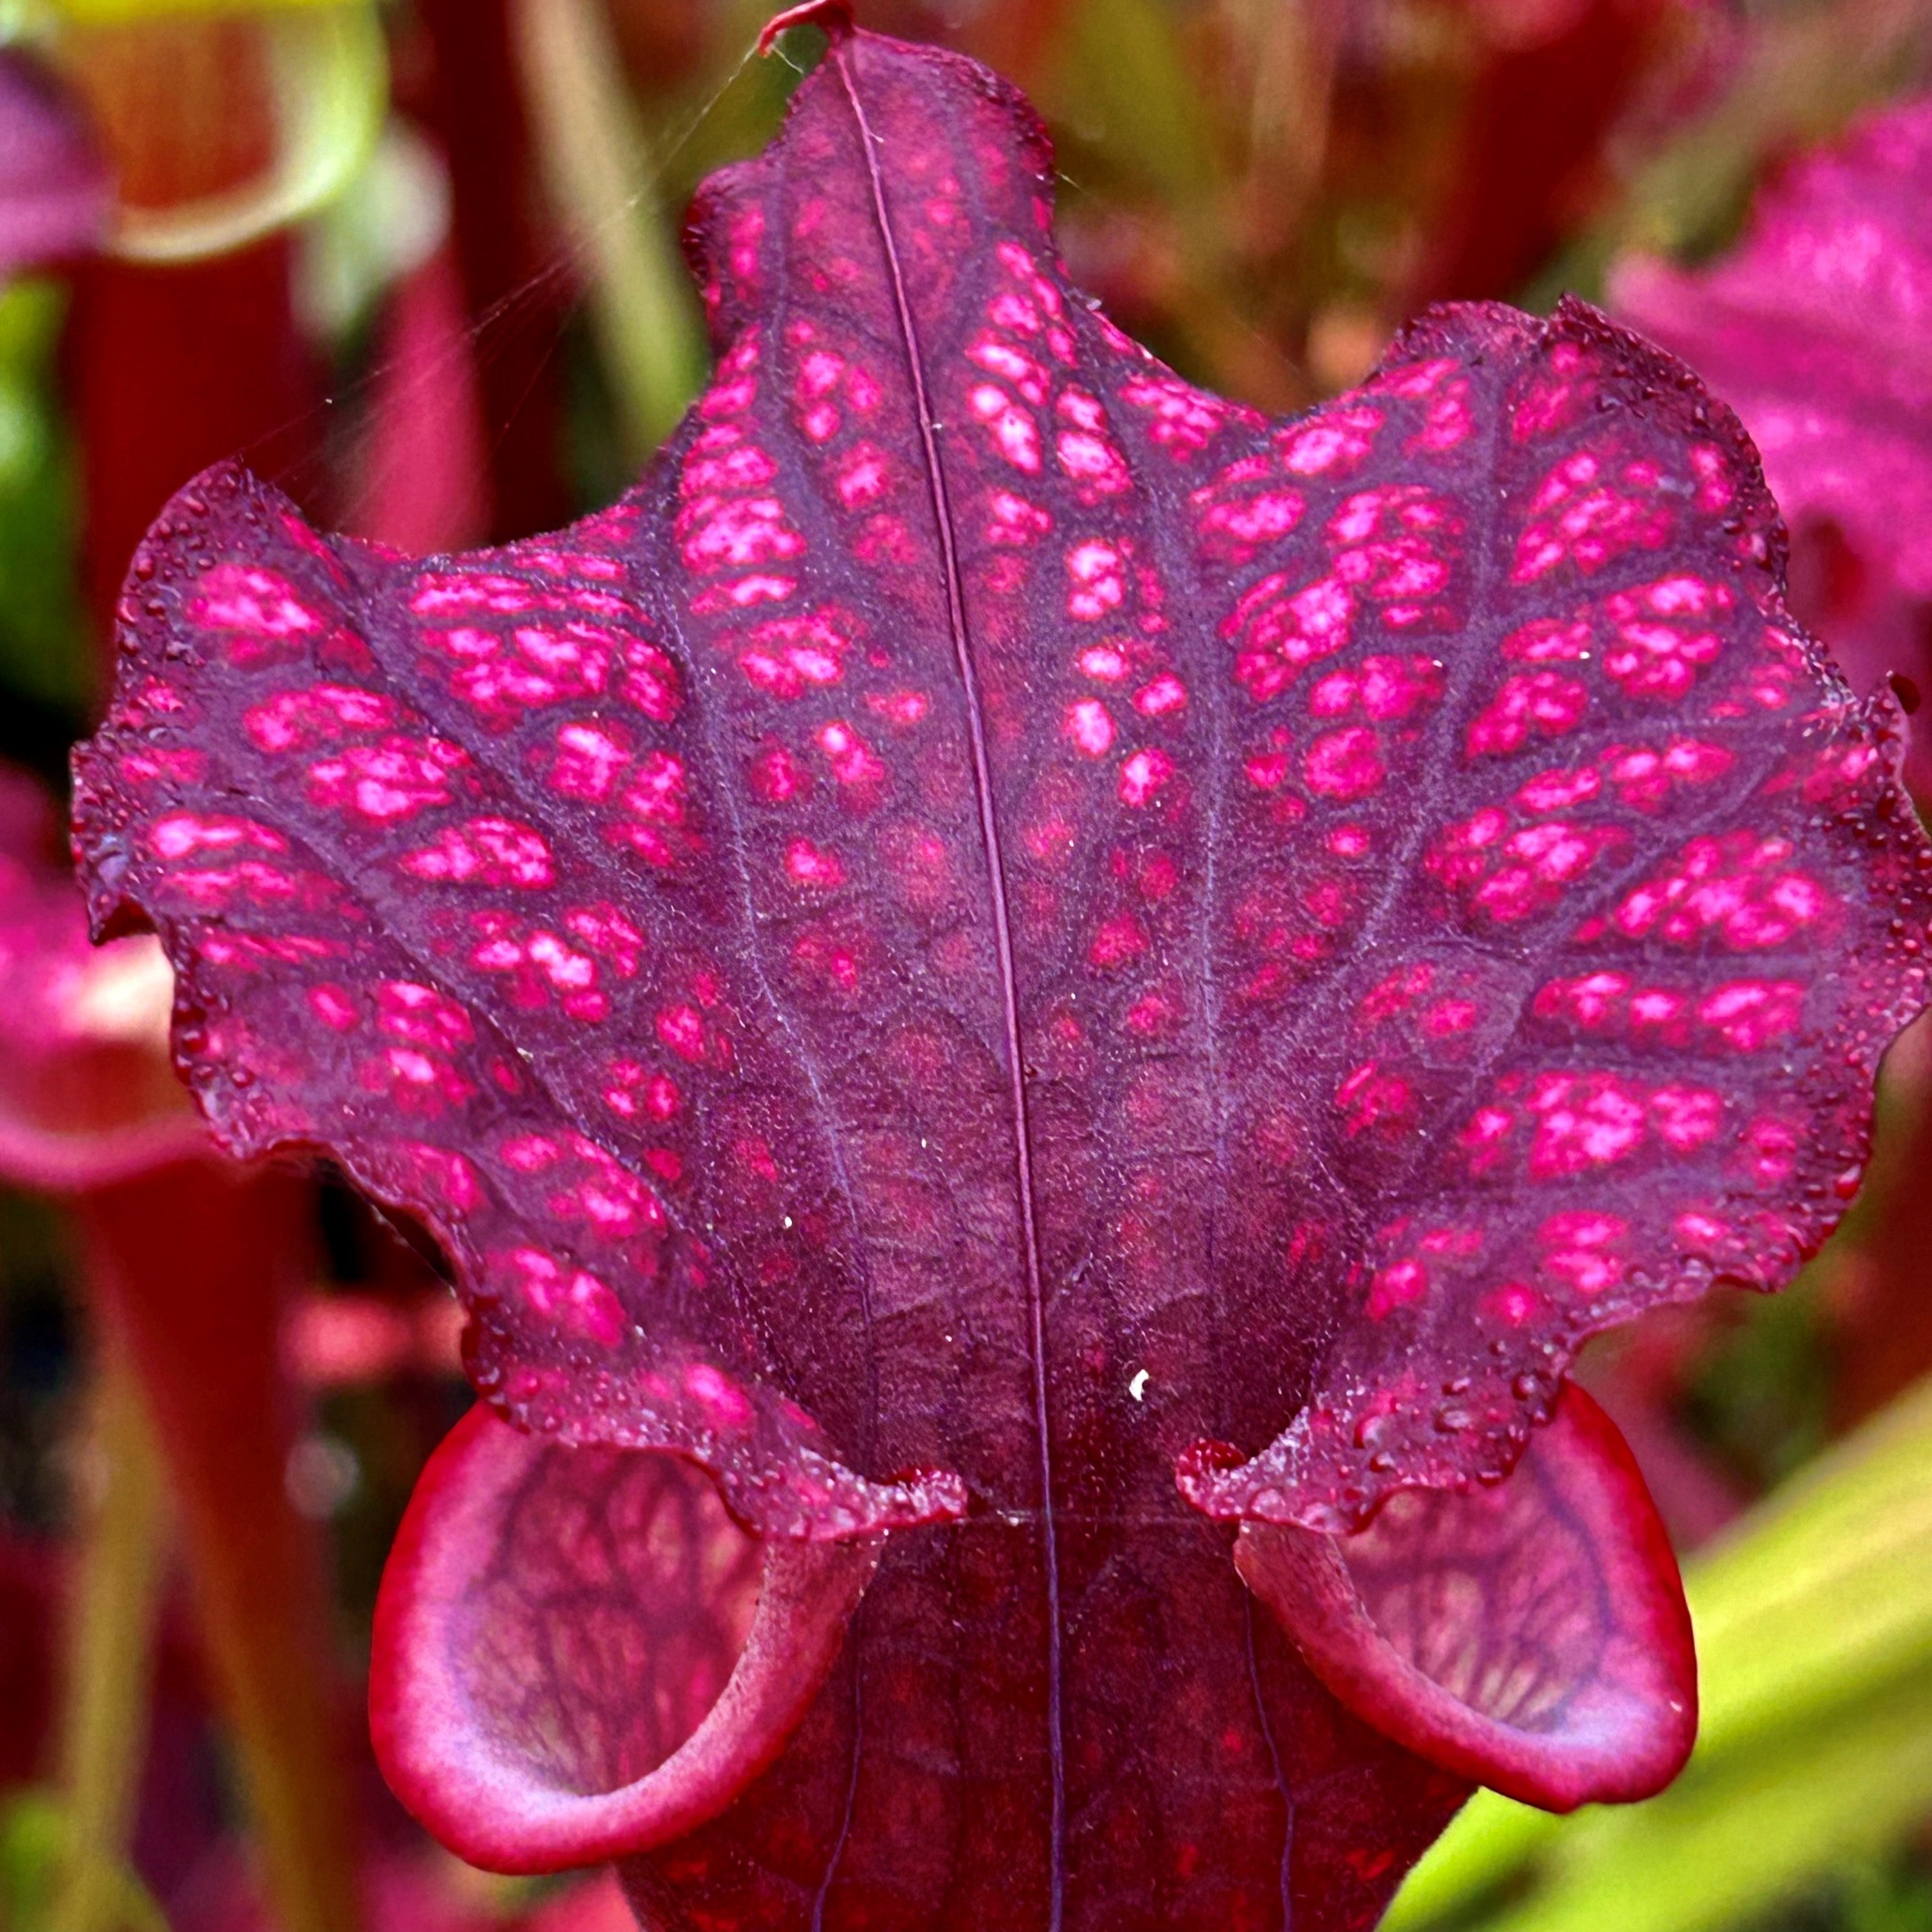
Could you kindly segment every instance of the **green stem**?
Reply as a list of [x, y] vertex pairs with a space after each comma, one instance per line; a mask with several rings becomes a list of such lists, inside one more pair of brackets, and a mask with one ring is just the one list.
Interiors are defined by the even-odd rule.
[[114, 1932], [126, 1922], [124, 1864], [145, 1750], [148, 1690], [168, 1526], [159, 1462], [137, 1380], [124, 1352], [110, 1339], [103, 1342], [93, 1394], [91, 1471], [98, 1484], [84, 1537], [70, 1617], [60, 1773], [64, 1795], [65, 1858], [47, 1923], [50, 1932]]
[[616, 50], [601, 8], [579, 0], [523, 0], [514, 12], [532, 127], [551, 196], [589, 260], [592, 318], [608, 376], [616, 393], [629, 454], [641, 463], [672, 430], [700, 381], [705, 360], [694, 304], [664, 221], [631, 104], [621, 85]]

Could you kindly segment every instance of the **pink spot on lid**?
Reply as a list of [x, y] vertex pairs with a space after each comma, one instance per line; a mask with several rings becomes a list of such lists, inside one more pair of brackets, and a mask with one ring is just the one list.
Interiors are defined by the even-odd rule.
[[1265, 702], [1290, 685], [1306, 664], [1343, 650], [1350, 640], [1355, 610], [1354, 598], [1348, 585], [1336, 577], [1324, 578], [1290, 593], [1286, 576], [1276, 572], [1263, 578], [1245, 592], [1220, 626], [1222, 634], [1237, 642], [1234, 676], [1257, 704]]
[[886, 693], [868, 693], [865, 700], [866, 708], [896, 726], [909, 727], [919, 724], [926, 718], [930, 708], [928, 698], [924, 691], [904, 689]]
[[1121, 647], [1114, 644], [1088, 646], [1076, 655], [1076, 667], [1084, 675], [1100, 682], [1114, 682], [1126, 678], [1130, 668], [1129, 658]]
[[338, 1032], [351, 1031], [358, 1023], [358, 1012], [352, 995], [344, 988], [332, 983], [322, 983], [310, 988], [307, 997], [311, 1010], [323, 1023]]
[[396, 701], [387, 695], [352, 686], [326, 682], [278, 693], [250, 708], [243, 718], [243, 730], [259, 749], [270, 753], [307, 748], [320, 742], [336, 741], [349, 733], [392, 729], [399, 721], [400, 710]]
[[1734, 1052], [1755, 1052], [1797, 1032], [1802, 1022], [1805, 988], [1797, 981], [1741, 980], [1725, 982], [1708, 992], [1696, 1009], [1699, 1021], [1716, 1032]]
[[428, 807], [447, 804], [453, 799], [452, 778], [471, 763], [461, 747], [437, 738], [393, 736], [374, 746], [350, 746], [334, 757], [316, 760], [307, 770], [307, 788], [311, 802], [320, 806], [339, 808], [379, 825], [407, 819]]
[[1596, 798], [1601, 788], [1601, 774], [1594, 766], [1574, 770], [1552, 770], [1540, 773], [1520, 788], [1515, 795], [1515, 802], [1526, 812], [1543, 813], [1568, 809]]
[[752, 789], [758, 796], [768, 804], [782, 805], [803, 798], [809, 793], [811, 782], [809, 772], [790, 748], [776, 740], [768, 742], [751, 760], [748, 774]]
[[1277, 440], [1282, 466], [1298, 475], [1322, 477], [1348, 472], [1358, 467], [1372, 450], [1375, 434], [1384, 420], [1382, 411], [1370, 404], [1343, 401], [1318, 411], [1313, 419], [1288, 431]]
[[1581, 682], [1551, 670], [1516, 674], [1505, 680], [1488, 706], [1468, 728], [1465, 746], [1470, 758], [1507, 754], [1520, 748], [1534, 733], [1543, 736], [1562, 736], [1574, 729], [1583, 718], [1589, 702], [1588, 689]]
[[1724, 1105], [1721, 1096], [1712, 1089], [1671, 1084], [1656, 1090], [1651, 1096], [1652, 1123], [1660, 1140], [1676, 1152], [1690, 1152], [1709, 1143], [1718, 1136], [1723, 1124]]
[[1793, 847], [1782, 836], [1762, 837], [1742, 826], [1726, 833], [1690, 840], [1664, 871], [1634, 889], [1615, 910], [1613, 923], [1629, 938], [1656, 935], [1682, 945], [1694, 944], [1709, 936], [1736, 950], [1768, 949], [1786, 945], [1800, 934], [1823, 922], [1835, 911], [1835, 902], [1816, 880], [1792, 865]]
[[379, 982], [376, 988], [378, 1025], [380, 1030], [395, 1037], [446, 1052], [470, 1042], [474, 1039], [474, 1027], [468, 1013], [460, 1004], [434, 988], [416, 982], [385, 981]]
[[848, 620], [838, 611], [824, 608], [799, 616], [770, 619], [754, 627], [737, 656], [740, 669], [754, 686], [782, 700], [795, 700], [810, 688], [822, 688], [842, 681], [846, 658], [854, 645]]
[[151, 850], [159, 857], [173, 862], [203, 851], [229, 851], [243, 848], [274, 853], [286, 853], [289, 849], [287, 839], [270, 827], [242, 816], [174, 812], [156, 819], [148, 830], [147, 842]]
[[1064, 430], [1055, 436], [1055, 451], [1060, 470], [1080, 488], [1083, 500], [1124, 493], [1132, 488], [1132, 479], [1120, 453], [1103, 436], [1082, 430]]
[[1133, 752], [1124, 760], [1120, 768], [1118, 790], [1121, 802], [1131, 807], [1141, 807], [1149, 802], [1169, 780], [1174, 771], [1173, 761], [1166, 753], [1155, 748]]
[[1066, 552], [1065, 568], [1070, 583], [1066, 606], [1069, 615], [1079, 621], [1096, 621], [1120, 607], [1126, 596], [1124, 562], [1120, 550], [1112, 543], [1095, 538], [1076, 544]]
[[562, 1148], [556, 1139], [547, 1136], [531, 1134], [516, 1136], [502, 1142], [498, 1152], [505, 1163], [519, 1173], [530, 1174], [542, 1172], [554, 1166], [562, 1156]]
[[687, 1368], [684, 1378], [686, 1391], [701, 1410], [710, 1426], [735, 1432], [746, 1428], [752, 1420], [754, 1412], [743, 1390], [709, 1364], [697, 1363]]
[[887, 775], [886, 768], [861, 735], [848, 722], [835, 719], [822, 725], [815, 734], [815, 740], [831, 764], [834, 777], [842, 787], [859, 789], [874, 788], [883, 784]]
[[1405, 1129], [1413, 1122], [1416, 1106], [1415, 1093], [1408, 1081], [1372, 1060], [1358, 1066], [1341, 1082], [1336, 1091], [1336, 1103], [1344, 1114], [1343, 1131], [1352, 1138], [1376, 1129], [1387, 1130]]
[[1284, 488], [1261, 491], [1216, 503], [1202, 512], [1198, 521], [1202, 548], [1207, 554], [1238, 563], [1248, 561], [1259, 549], [1292, 533], [1299, 524], [1305, 509], [1305, 500], [1298, 491]]
[[1516, 1116], [1508, 1108], [1487, 1105], [1475, 1110], [1457, 1138], [1472, 1174], [1480, 1174], [1496, 1166], [1503, 1159], [1516, 1124]]
[[1543, 1301], [1528, 1285], [1513, 1281], [1500, 1286], [1481, 1304], [1485, 1312], [1505, 1326], [1519, 1329], [1532, 1321], [1542, 1310]]
[[322, 616], [302, 598], [290, 580], [277, 572], [226, 562], [216, 566], [203, 574], [187, 607], [190, 619], [208, 628], [245, 633], [262, 639], [281, 642], [314, 634], [325, 628]]
[[1619, 1076], [1608, 1072], [1548, 1072], [1538, 1076], [1531, 1084], [1525, 1104], [1538, 1120], [1528, 1164], [1532, 1178], [1543, 1179], [1571, 1175], [1618, 1162], [1636, 1153], [1645, 1139], [1646, 1108], [1642, 1090]]
[[535, 828], [513, 820], [484, 816], [440, 829], [432, 843], [406, 853], [398, 862], [399, 868], [412, 877], [431, 881], [539, 890], [550, 886], [555, 876], [548, 843]]
[[996, 544], [1018, 547], [1027, 545], [1050, 532], [1054, 526], [1053, 515], [1048, 509], [1008, 490], [993, 489], [987, 495], [988, 540]]
[[689, 1004], [677, 1004], [660, 1009], [656, 1019], [656, 1036], [666, 1047], [687, 1061], [700, 1062], [705, 1058], [705, 1027], [701, 1013]]
[[1366, 796], [1378, 788], [1388, 775], [1375, 732], [1365, 728], [1352, 727], [1324, 734], [1312, 743], [1303, 760], [1303, 778], [1310, 790], [1340, 802], [1348, 802]]
[[874, 443], [862, 441], [854, 446], [840, 458], [835, 475], [835, 488], [842, 506], [850, 511], [872, 506], [885, 494], [892, 479], [891, 458]]
[[613, 795], [619, 777], [630, 762], [630, 754], [624, 742], [602, 726], [585, 722], [560, 727], [556, 736], [557, 753], [548, 777], [550, 788], [564, 796], [592, 802], [602, 802]]
[[1089, 962], [1098, 968], [1109, 969], [1126, 964], [1145, 952], [1148, 942], [1145, 931], [1137, 918], [1130, 913], [1119, 913], [1106, 920], [1096, 928], [1088, 950]]
[[1408, 1010], [1436, 983], [1436, 968], [1426, 962], [1417, 962], [1397, 968], [1364, 996], [1358, 1008], [1358, 1016], [1365, 1025], [1371, 1025]]
[[1067, 706], [1063, 727], [1065, 736], [1083, 755], [1096, 759], [1105, 756], [1114, 743], [1116, 729], [1105, 705], [1097, 700], [1084, 698]]
[[634, 977], [646, 946], [644, 934], [620, 907], [609, 902], [598, 902], [590, 904], [573, 908], [566, 912], [562, 922], [567, 931], [609, 963], [620, 979]]
[[968, 408], [986, 428], [996, 449], [1006, 461], [1026, 475], [1037, 475], [1041, 469], [1040, 434], [1038, 423], [1031, 412], [997, 384], [988, 382], [976, 385], [968, 397]]
[[1381, 1322], [1396, 1309], [1425, 1299], [1430, 1282], [1426, 1267], [1414, 1259], [1404, 1259], [1378, 1270], [1372, 1280], [1366, 1310], [1370, 1319]]
[[801, 886], [828, 889], [843, 884], [846, 872], [836, 853], [817, 845], [808, 839], [800, 838], [792, 840], [786, 848], [785, 868], [789, 878]]
[[1176, 461], [1184, 461], [1201, 452], [1227, 422], [1252, 420], [1251, 412], [1194, 389], [1171, 376], [1136, 374], [1122, 384], [1119, 394], [1124, 402], [1146, 413], [1149, 419], [1146, 433], [1150, 440], [1166, 449]]
[[1145, 716], [1158, 717], [1176, 713], [1186, 707], [1189, 698], [1186, 686], [1178, 677], [1167, 673], [1152, 680], [1135, 694], [1133, 700], [1136, 709]]
[[1046, 368], [1034, 356], [991, 332], [983, 332], [967, 347], [967, 358], [986, 372], [1012, 384], [1026, 400], [1038, 406], [1047, 400], [1048, 380]]

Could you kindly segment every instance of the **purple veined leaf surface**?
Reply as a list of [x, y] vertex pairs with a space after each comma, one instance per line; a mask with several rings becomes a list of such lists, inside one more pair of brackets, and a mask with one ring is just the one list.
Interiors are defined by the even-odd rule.
[[[1732, 249], [1707, 268], [1686, 270], [1647, 256], [1624, 257], [1610, 275], [1611, 303], [1618, 314], [1683, 357], [1737, 410], [1762, 454], [1768, 480], [1795, 533], [1794, 591], [1805, 592], [1800, 614], [1816, 626], [1862, 691], [1897, 672], [1924, 688], [1932, 680], [1932, 98], [1922, 97], [1866, 118], [1837, 144], [1807, 155], [1758, 194], [1746, 232]], [[1932, 764], [1918, 742], [1906, 768], [1920, 797], [1932, 795]]]
[[[1364, 1926], [1482, 1768], [1502, 1780], [1642, 1630], [1675, 1665], [1632, 1692], [1626, 1748], [1548, 1802], [1633, 1792], [1669, 1774], [1690, 1693], [1674, 1573], [1610, 1431], [1562, 1424], [1544, 1462], [1504, 1487], [1514, 1547], [1543, 1497], [1624, 1496], [1622, 1539], [1577, 1549], [1568, 1574], [1629, 1587], [1568, 1646], [1576, 1684], [1530, 1714], [1470, 1696], [1516, 1734], [1445, 1748], [1435, 1689], [1307, 1663], [1231, 1558], [1280, 1530], [1352, 1532], [1371, 1598], [1497, 1548], [1496, 1493], [1588, 1333], [1721, 1280], [1778, 1286], [1842, 1214], [1864, 1159], [1876, 1059], [1923, 1002], [1928, 851], [1898, 783], [1896, 709], [1861, 704], [1783, 609], [1781, 526], [1738, 424], [1681, 366], [1576, 303], [1545, 322], [1485, 304], [1425, 316], [1362, 390], [1286, 424], [1192, 391], [1117, 332], [1066, 283], [1051, 243], [1050, 154], [1024, 102], [970, 62], [863, 34], [817, 6], [832, 41], [772, 150], [701, 191], [689, 234], [718, 359], [713, 382], [634, 492], [561, 535], [421, 563], [309, 529], [285, 497], [228, 466], [179, 495], [134, 560], [112, 711], [77, 764], [77, 841], [98, 930], [152, 924], [177, 970], [178, 1059], [218, 1136], [238, 1150], [317, 1144], [444, 1243], [464, 1288], [470, 1375], [511, 1430], [478, 1421], [431, 1467], [386, 1587], [376, 1724], [393, 1776], [462, 1850], [510, 1866], [629, 1850], [626, 1882], [653, 1927]], [[704, 1622], [722, 1724], [774, 1645], [824, 1668], [821, 1576], [884, 1547], [810, 1708], [761, 1706], [698, 1804], [682, 1774], [717, 1768], [694, 1708], [646, 1722], [653, 1634]], [[808, 1576], [754, 1644], [735, 1593], [650, 1556], [696, 1507], [664, 1455], [706, 1471], [737, 1529]], [[572, 1809], [569, 1844], [471, 1802], [492, 1780]]]
[[105, 236], [112, 197], [110, 178], [83, 112], [50, 70], [20, 48], [0, 48], [0, 281], [30, 269], [92, 253]]

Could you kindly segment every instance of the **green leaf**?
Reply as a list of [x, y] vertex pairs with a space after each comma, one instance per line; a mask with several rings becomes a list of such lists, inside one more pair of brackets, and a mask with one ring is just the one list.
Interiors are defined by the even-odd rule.
[[25, 280], [0, 291], [0, 686], [78, 716], [88, 697], [92, 666], [74, 590], [74, 559], [76, 498], [70, 445], [56, 405], [52, 364], [65, 308], [63, 292], [52, 280]]
[[1210, 192], [1218, 173], [1201, 94], [1193, 84], [1172, 14], [1156, 0], [1086, 0], [1068, 19], [1046, 102], [1050, 110], [1128, 176], [1150, 184], [1167, 201], [1184, 207]]
[[[1480, 1924], [1486, 1932], [1577, 1932], [1587, 1925], [1627, 1932], [1700, 1932], [1854, 1858], [1884, 1850], [1932, 1808], [1932, 1388], [1927, 1382], [1810, 1466], [1688, 1568], [1685, 1584], [1698, 1638], [1702, 1720], [1696, 1754], [1676, 1786], [1643, 1807], [1588, 1810], [1562, 1820], [1480, 1793], [1411, 1876], [1384, 1922], [1391, 1932], [1450, 1922]], [[1485, 1898], [1528, 1880], [1526, 1899], [1493, 1915], [1475, 1916]]]
[[[59, 1932], [56, 1917], [67, 1864], [70, 1830], [68, 1815], [56, 1796], [39, 1786], [16, 1787], [0, 1798], [0, 1923], [10, 1932]], [[88, 1932], [170, 1932], [166, 1916], [132, 1870], [117, 1862], [109, 1872], [102, 1912]]]
[[526, 0], [517, 10], [524, 75], [538, 144], [552, 196], [589, 266], [592, 319], [606, 375], [620, 407], [628, 452], [634, 462], [646, 461], [670, 430], [700, 385], [706, 363], [698, 310], [645, 160], [643, 140], [622, 82], [617, 50], [602, 8], [581, 0]]
[[1642, 1808], [1585, 1813], [1551, 1838], [1540, 1886], [1520, 1903], [1477, 1921], [1484, 1932], [1713, 1932], [1768, 1905], [1822, 1874], [1882, 1852], [1913, 1828], [1932, 1804], [1932, 1671], [1920, 1671], [1819, 1721], [1782, 1734], [1774, 1750], [1736, 1753], [1690, 1771], [1667, 1792]]
[[45, 13], [57, 21], [85, 26], [107, 26], [158, 19], [220, 16], [285, 11], [318, 11], [340, 5], [340, 0], [40, 0]]

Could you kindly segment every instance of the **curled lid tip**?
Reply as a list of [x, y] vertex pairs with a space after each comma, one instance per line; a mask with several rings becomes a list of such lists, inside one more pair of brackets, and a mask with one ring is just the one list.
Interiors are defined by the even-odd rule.
[[760, 56], [769, 56], [774, 52], [778, 37], [790, 28], [808, 25], [818, 26], [836, 45], [854, 30], [854, 21], [850, 0], [804, 0], [804, 3], [786, 8], [769, 20], [760, 34], [757, 49]]

